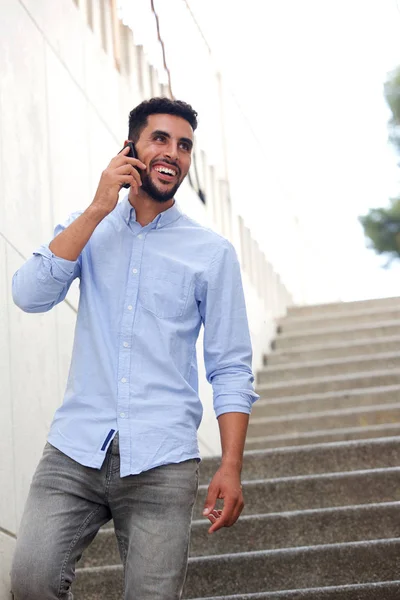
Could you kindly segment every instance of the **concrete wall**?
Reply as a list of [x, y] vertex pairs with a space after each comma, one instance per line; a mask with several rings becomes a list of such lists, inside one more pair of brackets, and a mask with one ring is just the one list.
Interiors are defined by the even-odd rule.
[[[0, 39], [0, 386], [1, 393], [0, 412], [2, 431], [0, 441], [0, 599], [9, 599], [9, 567], [20, 520], [33, 472], [40, 458], [54, 411], [62, 402], [70, 360], [79, 293], [77, 283], [72, 286], [66, 300], [47, 314], [25, 314], [13, 304], [11, 294], [12, 275], [42, 242], [51, 241], [54, 226], [71, 212], [89, 205], [95, 192], [101, 171], [120, 148], [127, 133], [128, 112], [145, 97], [164, 90], [139, 47], [135, 46], [129, 28], [118, 26], [120, 45], [117, 61], [114, 51], [110, 3], [92, 0], [90, 15], [86, 1], [60, 0], [1, 0]], [[274, 289], [275, 302], [271, 305], [244, 271], [243, 275], [254, 351], [254, 369], [260, 368], [273, 331], [273, 316], [283, 312], [290, 296], [271, 274], [270, 287]], [[219, 210], [224, 186], [217, 185], [212, 202], [205, 206], [186, 182], [177, 196], [182, 209], [194, 218], [226, 234], [235, 245], [243, 261], [237, 214]], [[218, 452], [219, 447], [217, 423], [212, 410], [211, 388], [201, 376], [200, 392], [205, 408], [203, 423], [199, 434], [203, 455]], [[202, 148], [207, 162], [207, 145], [211, 150], [215, 141], [202, 136]], [[204, 374], [201, 339], [198, 348], [200, 374]]]

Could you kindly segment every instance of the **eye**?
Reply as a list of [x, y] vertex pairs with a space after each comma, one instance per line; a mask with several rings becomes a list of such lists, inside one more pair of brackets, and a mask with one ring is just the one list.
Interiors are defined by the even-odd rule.
[[189, 143], [185, 142], [181, 142], [180, 145], [180, 146], [184, 151], [189, 152], [191, 149], [191, 147]]
[[158, 134], [154, 137], [155, 141], [165, 141], [165, 136], [161, 134]]

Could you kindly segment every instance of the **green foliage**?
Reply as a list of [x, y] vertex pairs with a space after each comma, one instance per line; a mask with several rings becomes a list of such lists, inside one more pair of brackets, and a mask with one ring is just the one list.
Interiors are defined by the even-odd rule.
[[367, 215], [358, 217], [364, 229], [364, 233], [370, 241], [369, 247], [373, 248], [378, 254], [387, 254], [389, 258], [386, 266], [390, 265], [392, 261], [400, 257], [400, 198], [395, 198], [390, 200], [390, 206], [387, 208], [381, 208], [371, 209]]
[[384, 85], [384, 95], [387, 103], [392, 113], [392, 116], [388, 123], [389, 129], [389, 139], [394, 145], [400, 154], [400, 66], [390, 73], [386, 82]]
[[[388, 208], [381, 208], [371, 209], [367, 215], [359, 217], [360, 222], [364, 229], [364, 233], [369, 242], [369, 247], [375, 250], [379, 254], [386, 254], [389, 260], [385, 266], [389, 266], [392, 261], [400, 258], [400, 196], [390, 200], [390, 204]], [[388, 78], [384, 86], [384, 96], [392, 114], [388, 124], [389, 132], [389, 140], [400, 155], [400, 67], [396, 67], [388, 76]]]

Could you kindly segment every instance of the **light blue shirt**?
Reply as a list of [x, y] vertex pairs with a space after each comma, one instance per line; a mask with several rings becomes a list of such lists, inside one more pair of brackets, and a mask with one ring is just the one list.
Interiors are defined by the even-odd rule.
[[[77, 261], [70, 261], [56, 256], [43, 244], [13, 276], [12, 289], [14, 302], [24, 311], [35, 313], [48, 311], [64, 299], [73, 280], [80, 277], [80, 297], [70, 369], [63, 403], [56, 412], [48, 436], [48, 442], [84, 466], [101, 468], [109, 444], [119, 430], [121, 477], [141, 472], [161, 465], [200, 457], [196, 433], [202, 419], [202, 406], [198, 393], [198, 377], [196, 343], [202, 322], [204, 326], [204, 355], [207, 379], [212, 385], [216, 417], [228, 412], [250, 413], [252, 404], [258, 397], [253, 388], [252, 351], [239, 264], [235, 250], [229, 241], [183, 214], [176, 203], [143, 228], [136, 220], [136, 213], [126, 196], [96, 228]], [[55, 228], [55, 237], [84, 211], [79, 211], [70, 215], [67, 222]]]

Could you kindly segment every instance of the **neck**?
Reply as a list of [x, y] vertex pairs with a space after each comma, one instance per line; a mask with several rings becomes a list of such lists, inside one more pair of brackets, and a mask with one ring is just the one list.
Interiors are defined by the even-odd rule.
[[129, 203], [135, 208], [136, 214], [136, 220], [140, 225], [144, 226], [152, 222], [157, 215], [173, 206], [174, 202], [173, 198], [163, 203], [157, 202], [144, 193], [139, 190], [139, 194], [133, 194], [132, 190], [129, 191]]

